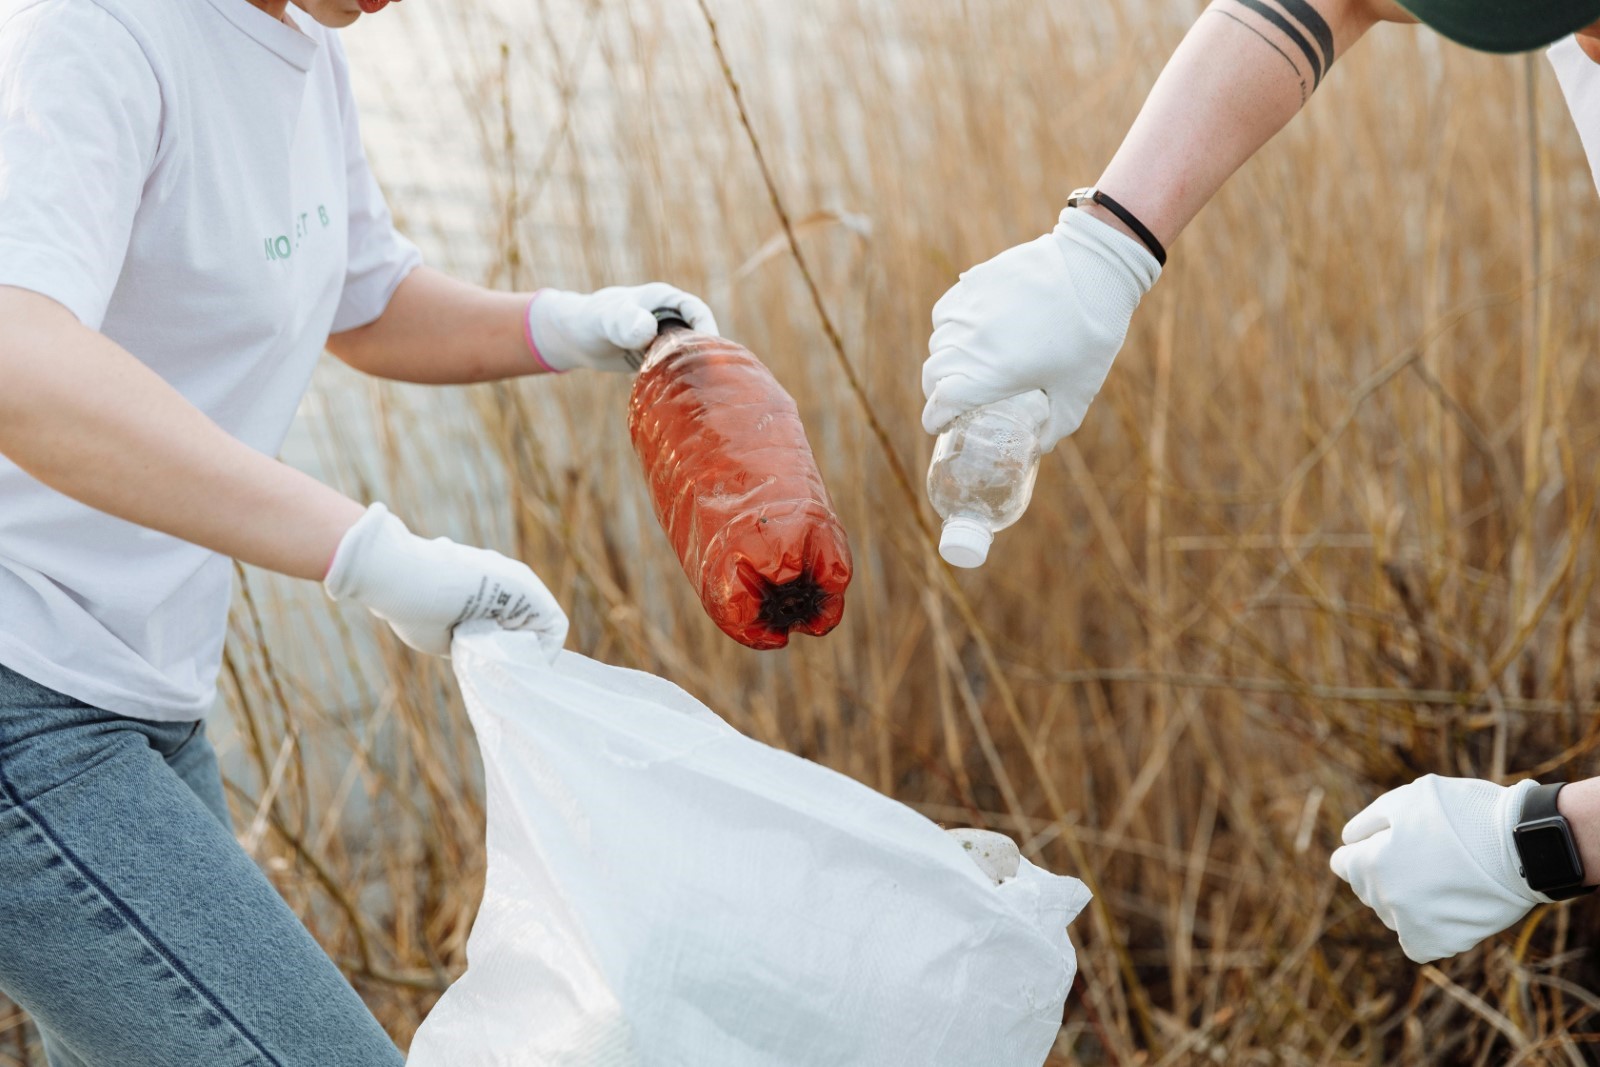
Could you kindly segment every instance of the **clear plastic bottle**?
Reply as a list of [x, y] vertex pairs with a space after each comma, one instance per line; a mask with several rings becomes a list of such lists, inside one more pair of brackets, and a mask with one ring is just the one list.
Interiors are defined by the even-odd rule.
[[1039, 431], [1049, 411], [1045, 394], [1036, 391], [982, 407], [958, 418], [937, 438], [927, 478], [927, 495], [944, 521], [939, 554], [956, 567], [976, 568], [986, 560], [994, 533], [1012, 525], [1022, 516], [1030, 501], [1042, 454]]

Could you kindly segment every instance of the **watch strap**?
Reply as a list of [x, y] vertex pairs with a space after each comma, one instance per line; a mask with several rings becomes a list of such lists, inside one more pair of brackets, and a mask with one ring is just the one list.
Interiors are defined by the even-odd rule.
[[1526, 792], [1524, 796], [1519, 822], [1529, 822], [1534, 820], [1558, 817], [1560, 813], [1557, 804], [1557, 796], [1566, 783], [1558, 782], [1538, 785]]
[[1130, 229], [1147, 248], [1162, 267], [1166, 266], [1167, 252], [1158, 238], [1130, 211], [1107, 194], [1095, 187], [1091, 186], [1074, 190], [1069, 196], [1067, 203], [1068, 207], [1077, 207], [1086, 202], [1092, 202], [1108, 210]]
[[1561, 889], [1552, 889], [1543, 891], [1552, 901], [1559, 902], [1590, 894], [1596, 890], [1597, 886], [1587, 885], [1578, 885]]

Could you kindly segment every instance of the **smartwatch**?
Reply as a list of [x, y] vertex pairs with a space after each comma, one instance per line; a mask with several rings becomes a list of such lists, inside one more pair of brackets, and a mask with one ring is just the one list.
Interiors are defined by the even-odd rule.
[[1513, 831], [1513, 840], [1521, 865], [1519, 872], [1531, 889], [1559, 901], [1591, 893], [1597, 887], [1584, 885], [1585, 871], [1566, 819], [1558, 813], [1556, 797], [1566, 783], [1553, 783], [1532, 788], [1525, 795], [1519, 821]]

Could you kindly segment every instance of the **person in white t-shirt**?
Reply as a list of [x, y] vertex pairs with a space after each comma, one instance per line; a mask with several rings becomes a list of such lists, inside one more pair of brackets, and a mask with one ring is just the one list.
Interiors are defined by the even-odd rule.
[[214, 702], [235, 559], [324, 584], [330, 597], [368, 607], [414, 649], [444, 655], [455, 626], [474, 619], [533, 632], [549, 656], [563, 646], [567, 620], [530, 568], [493, 552], [415, 535], [381, 504], [363, 505], [274, 459], [323, 348], [370, 375], [421, 383], [465, 383], [579, 368], [628, 372], [666, 307], [707, 332], [717, 327], [703, 302], [665, 284], [529, 294], [493, 292], [432, 272], [397, 232], [364, 157], [338, 28], [385, 7], [380, 0], [103, 0], [0, 0], [0, 989], [38, 1022], [52, 1067], [400, 1064], [401, 1056], [359, 998], [234, 840], [214, 756], [199, 721]]
[[[1527, 51], [1561, 40], [1551, 54], [1593, 164], [1600, 160], [1600, 0], [1214, 0], [1182, 41], [1097, 185], [1073, 192], [1052, 233], [1010, 249], [966, 272], [934, 307], [929, 359], [923, 364], [924, 429], [935, 434], [974, 408], [1036, 390], [1045, 392], [1051, 409], [1042, 434], [1047, 449], [1078, 428], [1119, 351], [1138, 303], [1158, 278], [1169, 246], [1231, 174], [1298, 113], [1337, 58], [1379, 22], [1422, 22], [1464, 45], [1495, 52]], [[1537, 904], [1583, 894], [1600, 884], [1600, 777], [1562, 788], [1526, 781], [1511, 785], [1430, 775], [1381, 796], [1347, 823], [1331, 866], [1398, 936], [1406, 955], [1420, 962], [1456, 954], [1514, 923]]]

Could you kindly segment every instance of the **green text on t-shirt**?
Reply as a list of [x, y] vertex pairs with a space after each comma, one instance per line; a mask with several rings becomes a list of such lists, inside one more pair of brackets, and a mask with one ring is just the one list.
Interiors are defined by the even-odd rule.
[[[289, 259], [298, 248], [301, 241], [311, 230], [308, 224], [309, 213], [300, 213], [295, 220], [293, 237], [287, 234], [264, 238], [265, 253], [268, 260], [278, 260]], [[331, 219], [325, 205], [318, 204], [316, 211], [322, 230], [331, 227]]]

